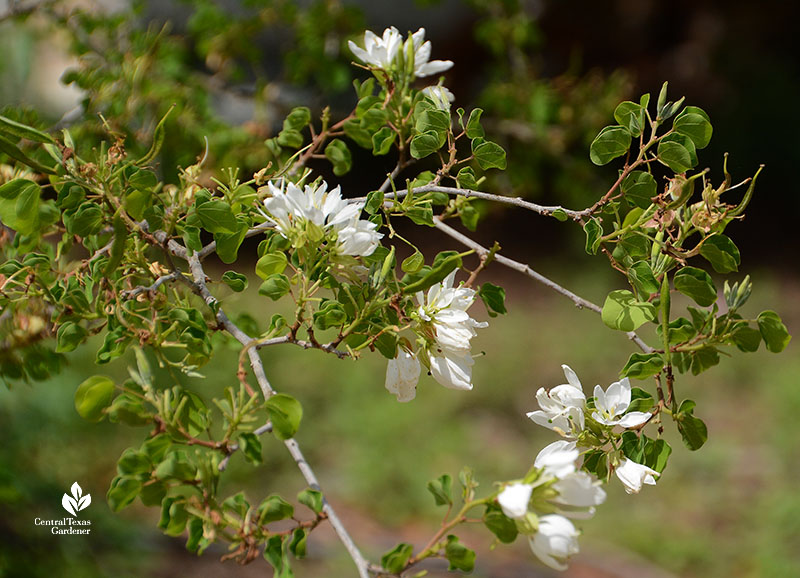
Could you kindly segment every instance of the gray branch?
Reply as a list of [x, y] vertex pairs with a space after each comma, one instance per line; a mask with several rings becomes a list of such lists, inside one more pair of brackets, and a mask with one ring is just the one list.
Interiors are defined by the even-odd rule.
[[[529, 265], [514, 260], [495, 252], [493, 259], [497, 262], [523, 274], [554, 290], [560, 294], [570, 299], [577, 307], [588, 309], [597, 313], [601, 313], [603, 308], [579, 296], [532, 269]], [[488, 255], [490, 250], [441, 221], [438, 217], [434, 217], [434, 226], [443, 232], [476, 252], [480, 256]], [[634, 331], [626, 332], [627, 337], [646, 353], [652, 353], [654, 349], [647, 345]]]
[[[418, 194], [430, 192], [438, 192], [450, 195], [477, 198], [514, 206], [529, 210], [541, 215], [552, 216], [556, 211], [560, 211], [574, 220], [579, 220], [591, 213], [590, 209], [577, 211], [558, 206], [546, 206], [530, 202], [518, 197], [511, 197], [492, 194], [474, 190], [436, 185], [425, 185], [411, 189], [413, 193]], [[400, 199], [406, 197], [409, 193], [409, 189], [403, 189], [384, 195], [388, 199]], [[352, 203], [365, 202], [368, 197], [360, 197], [347, 200]]]

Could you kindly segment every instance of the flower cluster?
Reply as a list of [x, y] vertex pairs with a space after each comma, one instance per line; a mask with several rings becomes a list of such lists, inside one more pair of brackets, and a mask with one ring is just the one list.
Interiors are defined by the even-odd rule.
[[386, 28], [381, 38], [368, 29], [365, 33], [363, 49], [353, 42], [349, 40], [349, 48], [357, 58], [367, 65], [387, 72], [398, 66], [403, 68], [410, 63], [409, 72], [414, 72], [408, 76], [420, 78], [433, 75], [450, 69], [453, 65], [452, 61], [434, 60], [430, 62], [431, 46], [430, 41], [425, 41], [425, 29], [421, 28], [413, 34], [404, 42], [402, 36], [395, 27]]
[[472, 390], [472, 358], [470, 341], [476, 334], [475, 328], [484, 328], [489, 324], [472, 319], [466, 311], [475, 300], [475, 291], [464, 286], [454, 287], [456, 271], [452, 271], [443, 281], [432, 286], [426, 294], [419, 292], [416, 296], [419, 306], [411, 316], [415, 321], [413, 329], [422, 344], [416, 352], [401, 347], [396, 357], [388, 362], [385, 387], [402, 402], [409, 401], [415, 397], [417, 382], [421, 371], [420, 357], [429, 368], [434, 379], [447, 388]]
[[[532, 421], [555, 431], [567, 439], [602, 447], [608, 442], [619, 438], [619, 431], [643, 426], [652, 416], [651, 412], [631, 411], [632, 391], [628, 377], [613, 383], [605, 390], [599, 385], [594, 387], [593, 409], [588, 405], [581, 383], [574, 371], [568, 365], [562, 365], [568, 383], [554, 387], [550, 391], [540, 388], [535, 395], [541, 409], [526, 414]], [[638, 493], [644, 484], [654, 485], [658, 472], [612, 451], [609, 460], [614, 472], [628, 493]], [[589, 435], [583, 434], [591, 424]], [[594, 443], [587, 442], [590, 436]]]
[[281, 235], [298, 245], [302, 244], [305, 238], [316, 240], [327, 239], [332, 242], [338, 254], [353, 256], [370, 256], [378, 246], [383, 235], [375, 230], [377, 225], [369, 221], [358, 219], [363, 205], [358, 203], [349, 203], [341, 197], [339, 186], [329, 191], [327, 183], [323, 181], [316, 185], [306, 185], [302, 188], [294, 183], [281, 181], [267, 183], [271, 196], [264, 201], [267, 220], [274, 225]]
[[[535, 459], [534, 468], [522, 482], [509, 483], [499, 494], [497, 500], [504, 514], [516, 522], [518, 530], [528, 536], [531, 549], [542, 562], [555, 569], [564, 570], [568, 559], [579, 551], [577, 539], [579, 533], [570, 519], [583, 519], [591, 517], [595, 511], [595, 507], [605, 502], [606, 496], [599, 480], [579, 468], [580, 455], [575, 442], [557, 441], [544, 448]], [[538, 507], [539, 514], [532, 511], [532, 503]]]

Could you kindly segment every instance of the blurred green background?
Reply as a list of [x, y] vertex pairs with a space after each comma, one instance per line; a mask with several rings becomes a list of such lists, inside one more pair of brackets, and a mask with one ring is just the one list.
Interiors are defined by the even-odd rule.
[[[745, 314], [776, 307], [792, 334], [800, 328], [798, 237], [792, 221], [800, 203], [793, 177], [800, 151], [794, 143], [799, 121], [792, 108], [800, 91], [797, 59], [791, 56], [791, 29], [800, 9], [789, 3], [757, 3], [621, 1], [604, 3], [496, 0], [427, 2], [144, 2], [135, 16], [126, 12], [127, 3], [88, 4], [90, 9], [110, 8], [118, 34], [106, 39], [107, 61], [95, 69], [64, 54], [72, 36], [44, 17], [1, 19], [0, 106], [15, 106], [48, 124], [67, 120], [80, 135], [98, 135], [96, 112], [104, 112], [135, 140], [171, 101], [185, 102], [172, 155], [162, 159], [162, 169], [194, 159], [208, 134], [217, 166], [240, 165], [258, 169], [260, 143], [276, 128], [289, 104], [349, 106], [349, 53], [326, 49], [325, 37], [343, 44], [366, 27], [378, 31], [392, 23], [403, 31], [425, 25], [434, 44], [433, 58], [450, 58], [457, 63], [446, 79], [465, 108], [477, 103], [487, 109], [487, 125], [509, 150], [510, 170], [491, 183], [493, 190], [579, 207], [603, 193], [613, 169], [599, 170], [588, 162], [588, 144], [621, 99], [658, 90], [662, 81], [710, 113], [716, 134], [703, 159], [719, 179], [722, 152], [730, 151], [734, 177], [748, 177], [761, 161], [767, 164], [745, 224], [730, 227], [742, 251], [743, 270], [753, 273], [754, 292]], [[634, 347], [602, 325], [599, 317], [494, 264], [483, 278], [507, 287], [509, 315], [491, 321], [472, 343], [486, 356], [476, 360], [473, 392], [447, 391], [425, 377], [412, 404], [399, 404], [383, 388], [385, 361], [374, 354], [356, 363], [286, 345], [263, 352], [271, 383], [302, 401], [306, 414], [298, 438], [331, 499], [365, 552], [374, 559], [402, 539], [419, 545], [427, 541], [441, 517], [425, 487], [428, 480], [470, 464], [482, 484], [520, 476], [554, 435], [534, 425], [523, 414], [535, 408], [534, 391], [564, 382], [560, 364], [567, 363], [581, 376], [585, 390], [614, 381]], [[793, 341], [783, 354], [738, 354], [698, 377], [682, 376], [676, 386], [678, 396], [694, 398], [709, 429], [709, 442], [697, 453], [687, 452], [675, 435], [670, 466], [656, 487], [630, 497], [612, 483], [608, 501], [584, 527], [581, 549], [566, 577], [792, 577], [800, 575], [800, 425], [800, 347]], [[158, 512], [136, 505], [114, 515], [103, 500], [121, 450], [140, 442], [146, 431], [110, 424], [84, 423], [72, 407], [75, 386], [96, 370], [91, 349], [67, 355], [66, 370], [46, 383], [10, 383], [0, 394], [0, 576], [262, 576], [271, 572], [260, 559], [247, 567], [218, 563], [219, 548], [198, 559], [156, 529]], [[584, 235], [574, 226], [486, 208], [476, 239], [501, 242], [506, 252], [597, 303], [622, 281], [580, 252]], [[305, 486], [281, 443], [264, 438], [264, 465], [254, 469], [234, 456], [222, 493], [244, 489], [255, 501], [274, 491], [290, 496]], [[552, 576], [534, 560], [524, 541], [487, 553], [492, 537], [478, 527], [463, 539], [479, 553], [475, 577]], [[61, 517], [60, 497], [75, 480], [92, 496], [92, 536], [50, 536], [32, 519]], [[297, 576], [349, 576], [351, 563], [330, 531], [324, 528], [311, 536], [308, 560], [294, 565]], [[125, 66], [146, 52], [148, 34], [157, 35], [166, 20], [173, 23], [148, 67], [151, 98], [125, 108]], [[191, 386], [207, 399], [234, 382], [238, 351], [224, 350]], [[255, 312], [263, 330], [274, 311], [252, 288], [240, 296], [215, 285], [229, 312]], [[56, 80], [68, 66], [88, 74], [81, 82], [113, 86], [122, 92], [86, 100], [83, 90], [62, 88]], [[273, 9], [275, 36], [240, 27], [252, 6]], [[375, 162], [372, 169], [343, 179], [344, 190], [367, 192], [386, 169]], [[432, 232], [424, 231], [429, 248], [456, 248]], [[130, 358], [100, 371], [123, 377]], [[244, 30], [259, 39], [251, 44], [233, 42]], [[0, 16], [27, 5], [0, 3]], [[431, 576], [445, 575], [443, 564], [431, 563]], [[140, 43], [113, 43], [125, 34], [134, 35]]]

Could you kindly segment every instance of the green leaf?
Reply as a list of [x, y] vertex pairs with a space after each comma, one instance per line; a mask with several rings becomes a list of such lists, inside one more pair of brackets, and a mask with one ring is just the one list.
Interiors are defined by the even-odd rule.
[[676, 289], [683, 294], [691, 298], [699, 305], [705, 307], [712, 305], [717, 300], [717, 290], [710, 275], [706, 271], [696, 268], [687, 266], [679, 270], [674, 277], [674, 284]]
[[669, 143], [676, 143], [680, 145], [688, 151], [691, 165], [691, 167], [695, 167], [698, 163], [698, 159], [696, 147], [693, 141], [688, 137], [679, 133], [673, 133], [667, 135], [662, 139], [660, 144]]
[[234, 292], [242, 292], [247, 288], [248, 280], [246, 276], [234, 271], [226, 271], [222, 277], [222, 281], [228, 285]]
[[320, 491], [308, 488], [307, 488], [298, 493], [297, 497], [299, 502], [307, 507], [317, 514], [322, 512], [324, 505], [323, 495]]
[[103, 211], [101, 207], [92, 201], [84, 201], [75, 211], [73, 215], [68, 220], [67, 213], [64, 214], [64, 224], [69, 232], [80, 237], [85, 237], [99, 232], [103, 225]]
[[657, 192], [657, 184], [654, 178], [650, 173], [642, 171], [633, 171], [625, 178], [621, 184], [621, 188], [627, 200], [636, 206], [643, 208], [649, 207], [652, 203], [652, 198], [656, 196]]
[[459, 171], [456, 176], [457, 183], [460, 188], [472, 189], [476, 189], [478, 186], [477, 179], [473, 169], [470, 167], [462, 167]]
[[336, 176], [340, 176], [350, 172], [352, 165], [352, 155], [346, 143], [340, 139], [333, 139], [326, 147], [324, 153], [326, 157], [331, 163], [333, 167], [333, 171]]
[[204, 228], [211, 233], [227, 233], [232, 234], [238, 232], [238, 223], [230, 205], [225, 201], [218, 199], [213, 199], [196, 206], [196, 211]]
[[88, 334], [88, 331], [76, 323], [72, 322], [66, 322], [59, 327], [57, 334], [57, 342], [56, 353], [64, 353], [73, 351], [81, 344]]
[[599, 220], [593, 217], [584, 224], [584, 231], [586, 235], [585, 251], [589, 254], [596, 254], [600, 244], [603, 231]]
[[375, 190], [370, 192], [367, 196], [366, 205], [365, 203], [364, 210], [369, 214], [374, 214], [378, 212], [383, 205], [385, 198], [384, 192], [379, 190]]
[[630, 101], [624, 101], [617, 106], [614, 112], [614, 117], [617, 122], [624, 127], [626, 127], [633, 137], [640, 137], [644, 124], [644, 111], [641, 105]]
[[309, 108], [305, 107], [296, 107], [288, 114], [283, 123], [283, 130], [292, 130], [299, 131], [306, 127], [311, 121], [311, 113]]
[[712, 137], [713, 129], [707, 114], [698, 107], [686, 107], [676, 118], [673, 125], [675, 131], [690, 138], [698, 149], [705, 148], [709, 143]]
[[[168, 117], [176, 105], [173, 104], [159, 122], [154, 130], [153, 137], [153, 143], [147, 153], [134, 162], [134, 165], [139, 166], [143, 166], [154, 160], [160, 151], [166, 136], [166, 130], [165, 125]], [[151, 227], [154, 223], [150, 223]]]
[[656, 309], [652, 303], [638, 301], [631, 291], [623, 290], [618, 290], [610, 292], [604, 303], [601, 315], [603, 321], [609, 328], [625, 331], [634, 331], [646, 322], [653, 321], [656, 317]]
[[731, 239], [720, 233], [716, 233], [706, 238], [700, 247], [700, 253], [706, 260], [710, 262], [714, 270], [719, 273], [728, 273], [737, 271], [740, 263], [740, 253], [738, 249]]
[[415, 109], [415, 131], [419, 134], [430, 132], [436, 133], [439, 140], [439, 146], [442, 146], [446, 141], [448, 133], [450, 129], [450, 116], [448, 112], [437, 108], [430, 108], [426, 106], [419, 107], [419, 103]]
[[[696, 335], [697, 331], [688, 319], [681, 317], [670, 322], [668, 326], [669, 336], [669, 343], [672, 345], [685, 342], [689, 340]], [[657, 330], [661, 338], [662, 330], [661, 325], [658, 325]]]
[[383, 127], [372, 136], [372, 143], [373, 155], [378, 156], [386, 155], [391, 149], [397, 135], [397, 133], [389, 127]]
[[296, 528], [292, 535], [292, 539], [289, 545], [289, 550], [297, 559], [301, 559], [305, 557], [307, 552], [307, 531], [303, 528]]
[[292, 438], [298, 430], [302, 415], [302, 407], [299, 401], [287, 394], [277, 393], [266, 400], [265, 405], [268, 414], [273, 426], [273, 433], [278, 439], [283, 441]]
[[639, 379], [643, 379], [656, 374], [662, 370], [664, 363], [661, 354], [655, 353], [648, 354], [642, 353], [633, 353], [628, 360], [621, 372], [622, 376]]
[[411, 142], [410, 148], [411, 156], [417, 159], [423, 158], [437, 151], [442, 146], [439, 140], [437, 133], [433, 131], [429, 131], [414, 136]]
[[643, 389], [634, 386], [631, 390], [631, 402], [627, 411], [640, 411], [645, 412], [651, 410], [654, 404], [654, 400], [652, 395]]
[[451, 476], [447, 474], [443, 474], [437, 479], [429, 481], [427, 485], [428, 491], [433, 495], [437, 506], [453, 504], [452, 493], [452, 480]]
[[671, 446], [663, 439], [653, 440], [648, 438], [644, 451], [644, 465], [651, 468], [660, 473], [665, 469], [668, 459], [672, 452]]
[[476, 231], [478, 221], [480, 217], [480, 213], [476, 207], [470, 202], [464, 202], [459, 209], [459, 216], [462, 223], [469, 231]]
[[282, 274], [288, 263], [288, 261], [285, 253], [281, 252], [276, 253], [268, 253], [263, 256], [257, 261], [255, 269], [256, 274], [261, 278], [265, 280], [272, 276]]
[[294, 149], [298, 149], [302, 147], [304, 142], [304, 137], [298, 130], [283, 130], [278, 134], [277, 143], [281, 146]]
[[252, 433], [242, 433], [239, 437], [238, 442], [246, 460], [255, 465], [258, 465], [262, 463], [262, 444], [258, 437]]
[[704, 422], [693, 415], [695, 402], [687, 399], [682, 402], [675, 417], [679, 431], [680, 432], [684, 443], [689, 450], [695, 451], [704, 445], [708, 437], [707, 428]]
[[216, 245], [216, 252], [221, 261], [226, 264], [232, 264], [237, 260], [238, 250], [242, 243], [246, 235], [248, 228], [247, 218], [241, 217], [237, 219], [238, 231], [234, 233], [215, 233], [214, 238]]
[[414, 293], [418, 291], [422, 291], [443, 280], [455, 269], [461, 267], [462, 259], [458, 252], [448, 251], [438, 254], [431, 269], [421, 278], [414, 281], [403, 287], [402, 291], [407, 294]]
[[276, 494], [272, 494], [262, 502], [258, 508], [259, 522], [261, 525], [281, 520], [291, 518], [294, 514], [294, 507], [280, 496]]
[[321, 330], [325, 330], [334, 327], [341, 326], [347, 319], [347, 315], [342, 304], [337, 301], [331, 300], [323, 300], [318, 310], [313, 315], [314, 326]]
[[106, 497], [109, 505], [112, 511], [117, 512], [132, 503], [142, 490], [142, 482], [135, 478], [118, 476], [113, 479]]
[[0, 132], [19, 138], [21, 138], [36, 142], [44, 143], [55, 144], [55, 140], [49, 135], [32, 127], [19, 123], [4, 116], [0, 116]]
[[204, 535], [203, 520], [200, 518], [193, 518], [189, 521], [188, 528], [188, 535], [186, 545], [186, 549], [191, 552], [198, 552]]
[[196, 465], [190, 462], [184, 451], [174, 451], [167, 454], [165, 458], [160, 462], [153, 473], [154, 477], [161, 480], [168, 479], [174, 479], [185, 482], [194, 480], [197, 473], [197, 469]]
[[767, 350], [774, 353], [779, 353], [787, 346], [791, 338], [786, 327], [777, 313], [773, 311], [768, 310], [759, 314], [757, 321], [760, 333], [764, 340]]
[[343, 128], [346, 135], [362, 148], [368, 149], [372, 149], [372, 136], [370, 132], [364, 128], [362, 126], [360, 121], [356, 119], [350, 119], [344, 123]]
[[590, 160], [596, 165], [601, 166], [607, 164], [612, 160], [626, 154], [631, 144], [631, 133], [623, 126], [607, 126], [596, 136], [590, 146]]
[[475, 146], [476, 139], [472, 141], [472, 152], [481, 169], [486, 170], [493, 168], [504, 170], [507, 165], [505, 150], [499, 145], [491, 141], [484, 141]]
[[120, 476], [144, 474], [148, 474], [148, 479], [153, 466], [151, 461], [146, 453], [128, 448], [121, 455], [117, 465], [117, 471]]
[[476, 108], [471, 111], [465, 129], [467, 138], [472, 139], [485, 136], [483, 127], [481, 126], [480, 119], [484, 111], [480, 108]]
[[400, 543], [391, 550], [383, 554], [381, 558], [381, 564], [383, 568], [394, 574], [400, 574], [404, 569], [413, 552], [413, 545], [405, 543]]
[[288, 277], [282, 274], [278, 274], [268, 277], [261, 285], [258, 291], [260, 295], [266, 296], [275, 301], [289, 293], [291, 287]]
[[38, 229], [39, 221], [39, 211], [41, 195], [41, 190], [38, 184], [26, 179], [14, 179], [0, 186], [0, 222], [24, 235], [30, 235]]
[[43, 165], [26, 154], [11, 141], [0, 135], [0, 153], [3, 153], [22, 164], [32, 169], [36, 172], [50, 175], [54, 175], [57, 173], [51, 168]]
[[676, 173], [683, 173], [690, 169], [693, 165], [690, 151], [680, 143], [669, 140], [662, 140], [658, 146], [657, 153], [658, 159]]
[[755, 329], [745, 324], [733, 331], [731, 335], [731, 340], [738, 349], [744, 352], [753, 352], [757, 351], [760, 345], [762, 338], [761, 332], [757, 329]]
[[470, 572], [474, 569], [475, 557], [475, 552], [461, 544], [458, 537], [454, 535], [447, 535], [447, 543], [445, 547], [445, 556], [449, 563], [448, 571], [459, 570], [466, 572]]
[[487, 529], [493, 533], [502, 543], [511, 543], [515, 541], [518, 535], [518, 530], [514, 521], [503, 514], [502, 509], [492, 504], [488, 505], [483, 517], [483, 522]]
[[507, 310], [505, 306], [505, 290], [501, 287], [492, 284], [487, 282], [482, 285], [478, 291], [478, 295], [483, 301], [490, 316], [494, 317], [498, 314], [506, 314]]
[[263, 556], [274, 569], [273, 578], [295, 578], [289, 563], [288, 550], [289, 537], [277, 534], [269, 537], [264, 550]]
[[416, 250], [413, 254], [402, 261], [401, 266], [402, 271], [409, 273], [416, 273], [421, 269], [424, 264], [424, 257], [422, 253]]
[[114, 390], [114, 382], [111, 378], [100, 375], [96, 375], [87, 379], [80, 384], [77, 389], [74, 397], [76, 410], [85, 420], [96, 422], [101, 420], [103, 416], [103, 410], [110, 405]]
[[628, 278], [632, 284], [641, 295], [648, 296], [658, 292], [660, 287], [656, 279], [648, 262], [646, 261], [638, 261], [631, 266], [628, 270]]

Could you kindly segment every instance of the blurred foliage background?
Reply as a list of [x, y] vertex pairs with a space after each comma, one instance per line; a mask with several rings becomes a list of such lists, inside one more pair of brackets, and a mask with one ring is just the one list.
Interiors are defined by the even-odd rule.
[[[437, 57], [456, 61], [446, 80], [461, 107], [483, 106], [486, 130], [508, 150], [509, 170], [487, 185], [489, 190], [582, 209], [606, 191], [615, 174], [588, 162], [588, 145], [620, 101], [670, 82], [671, 94], [684, 94], [710, 114], [716, 133], [703, 158], [719, 181], [723, 151], [730, 151], [730, 172], [743, 177], [766, 164], [745, 225], [731, 228], [746, 268], [757, 267], [751, 312], [775, 300], [791, 333], [800, 327], [796, 182], [798, 117], [791, 108], [800, 93], [800, 61], [793, 56], [791, 27], [800, 8], [774, 0], [758, 3], [618, 1], [466, 0], [371, 2], [262, 0], [86, 2], [0, 2], [0, 107], [4, 115], [55, 128], [68, 126], [79, 146], [92, 148], [111, 131], [127, 138], [129, 151], [148, 148], [153, 126], [175, 102], [159, 167], [167, 180], [208, 150], [210, 170], [237, 165], [245, 175], [261, 168], [268, 157], [263, 141], [276, 134], [287, 111], [298, 104], [346, 115], [353, 102], [351, 80], [363, 72], [352, 66], [346, 41], [393, 24], [402, 31], [426, 27]], [[563, 382], [559, 365], [568, 362], [589, 387], [613, 381], [632, 349], [624, 336], [611, 334], [595, 315], [493, 266], [485, 279], [506, 285], [510, 315], [493, 321], [475, 342], [487, 356], [476, 363], [474, 392], [451, 392], [425, 381], [415, 402], [400, 406], [383, 388], [384, 361], [370, 358], [355, 364], [313, 352], [274, 348], [263, 353], [273, 384], [303, 401], [307, 416], [299, 436], [323, 483], [366, 552], [374, 557], [400, 540], [425, 542], [439, 520], [424, 485], [430, 479], [471, 464], [479, 481], [516, 476], [551, 438], [523, 416], [533, 408], [535, 389]], [[612, 484], [608, 502], [585, 527], [582, 549], [567, 576], [800, 576], [800, 493], [796, 488], [800, 434], [795, 417], [800, 406], [798, 345], [792, 342], [784, 354], [736, 357], [704, 374], [678, 382], [678, 391], [691, 392], [709, 426], [710, 440], [698, 454], [677, 450], [659, 486], [633, 498]], [[137, 506], [113, 516], [103, 500], [118, 454], [144, 434], [128, 427], [83, 422], [73, 409], [74, 387], [94, 370], [92, 350], [65, 355], [65, 371], [47, 382], [9, 383], [0, 393], [0, 576], [253, 576], [269, 572], [261, 561], [244, 568], [216, 562], [223, 552], [211, 551], [198, 561], [155, 528], [157, 513]], [[576, 227], [484, 205], [476, 240], [501, 243], [505, 251], [596, 302], [620, 282], [582, 252], [583, 236]], [[300, 490], [303, 484], [281, 446], [265, 443], [265, 463], [257, 473], [234, 458], [226, 484], [256, 495]], [[77, 479], [92, 496], [92, 536], [50, 536], [32, 520], [60, 516], [59, 496]], [[468, 544], [478, 550], [477, 576], [546, 576], [522, 543], [484, 555], [491, 537], [479, 530]], [[297, 576], [350, 575], [350, 563], [331, 534], [319, 533], [312, 538], [309, 560], [296, 566]], [[367, 155], [353, 160], [361, 170], [337, 180], [353, 197], [372, 189], [390, 169]], [[236, 352], [230, 350], [205, 369], [206, 379], [186, 384], [206, 395], [235, 380]], [[261, 330], [271, 314], [254, 292], [227, 296], [232, 311], [260, 311]], [[125, 374], [125, 362], [103, 369]], [[432, 576], [445, 569], [433, 563]]]

